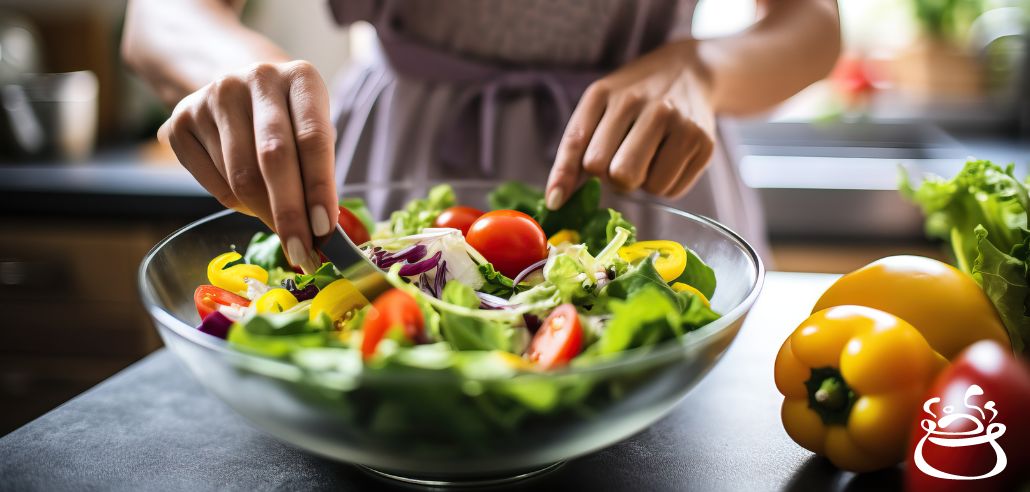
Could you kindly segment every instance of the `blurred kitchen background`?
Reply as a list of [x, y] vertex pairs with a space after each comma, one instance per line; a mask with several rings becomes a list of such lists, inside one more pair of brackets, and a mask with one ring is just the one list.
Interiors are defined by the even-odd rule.
[[[220, 208], [152, 137], [168, 112], [121, 63], [118, 50], [125, 0], [0, 0], [0, 320], [0, 436], [86, 389], [161, 345], [138, 301], [135, 270], [146, 251], [171, 230]], [[929, 172], [952, 175], [969, 155], [1015, 164], [1023, 176], [1030, 161], [1030, 65], [1028, 57], [1028, 0], [840, 0], [846, 50], [833, 74], [760, 119], [731, 122], [739, 131], [741, 173], [748, 184], [760, 190], [771, 235], [776, 270], [845, 272], [887, 254], [907, 252], [942, 257], [942, 248], [923, 239], [921, 215], [896, 193], [899, 164], [914, 174]], [[350, 62], [370, 54], [376, 40], [367, 24], [339, 30], [332, 22], [324, 0], [251, 0], [243, 12], [245, 22], [272, 37], [294, 55], [312, 61], [329, 81]], [[694, 32], [702, 38], [744, 29], [754, 17], [754, 0], [704, 0], [695, 15]]]

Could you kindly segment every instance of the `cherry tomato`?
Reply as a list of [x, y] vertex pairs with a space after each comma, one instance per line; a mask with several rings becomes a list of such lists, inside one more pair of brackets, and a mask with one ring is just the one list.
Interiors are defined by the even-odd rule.
[[369, 232], [359, 218], [344, 206], [339, 206], [339, 211], [338, 224], [342, 227], [349, 238], [357, 245], [361, 245], [370, 240]]
[[467, 235], [470, 227], [484, 212], [474, 208], [466, 206], [454, 206], [443, 211], [437, 218], [434, 223], [435, 227], [455, 228], [461, 230], [463, 235]]
[[529, 347], [528, 356], [530, 360], [545, 369], [549, 369], [564, 366], [581, 351], [583, 332], [576, 308], [571, 304], [563, 304], [555, 309], [546, 319], [535, 335]]
[[373, 356], [380, 341], [393, 329], [399, 329], [405, 338], [418, 342], [424, 338], [424, 317], [415, 300], [412, 296], [398, 289], [391, 289], [378, 297], [367, 312], [364, 319], [363, 326], [362, 355], [367, 359]]
[[506, 276], [514, 278], [527, 267], [538, 261], [547, 257], [547, 238], [539, 224], [527, 214], [513, 210], [495, 210], [484, 214], [473, 223], [466, 235], [467, 242], [488, 260], [495, 268]]
[[228, 306], [235, 304], [245, 307], [251, 303], [248, 299], [218, 287], [211, 285], [201, 285], [195, 290], [194, 297], [196, 307], [201, 319], [205, 318], [209, 315], [217, 310], [219, 305]]

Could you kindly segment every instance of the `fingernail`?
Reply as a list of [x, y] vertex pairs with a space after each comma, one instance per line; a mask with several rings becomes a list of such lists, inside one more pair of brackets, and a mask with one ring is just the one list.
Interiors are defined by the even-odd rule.
[[331, 230], [331, 226], [326, 208], [322, 205], [316, 205], [311, 208], [309, 214], [310, 222], [314, 235], [319, 236], [327, 235]]
[[560, 187], [556, 187], [551, 190], [548, 194], [546, 198], [546, 207], [551, 210], [556, 210], [561, 207], [564, 196], [564, 192]]
[[303, 243], [298, 237], [292, 237], [287, 240], [286, 246], [290, 262], [295, 265], [300, 266], [303, 270], [307, 271], [310, 263], [310, 255], [306, 253]]

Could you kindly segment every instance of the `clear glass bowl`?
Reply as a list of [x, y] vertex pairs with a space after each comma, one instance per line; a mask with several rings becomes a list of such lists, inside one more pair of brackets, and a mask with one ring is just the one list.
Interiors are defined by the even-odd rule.
[[[627, 352], [618, 359], [593, 366], [501, 379], [459, 377], [451, 371], [413, 370], [405, 374], [365, 372], [347, 384], [311, 381], [294, 365], [235, 351], [223, 341], [197, 331], [198, 318], [191, 295], [198, 285], [206, 283], [205, 268], [210, 259], [234, 245], [242, 249], [262, 224], [256, 219], [228, 211], [206, 217], [177, 231], [156, 245], [141, 264], [139, 280], [142, 298], [164, 342], [204, 386], [256, 426], [282, 440], [322, 455], [368, 467], [390, 475], [430, 484], [457, 481], [491, 480], [495, 477], [523, 476], [561, 461], [596, 451], [633, 435], [662, 417], [709, 371], [733, 339], [759, 293], [765, 272], [756, 251], [736, 234], [717, 222], [644, 200], [607, 194], [603, 204], [621, 210], [638, 228], [640, 239], [674, 239], [693, 249], [715, 269], [718, 286], [711, 305], [724, 316], [680, 340]], [[412, 198], [423, 196], [431, 183], [344, 186], [343, 196], [364, 198], [377, 219], [383, 219]], [[555, 389], [557, 398], [571, 401], [546, 411], [530, 411], [497, 395]], [[486, 181], [451, 181], [460, 203], [486, 209], [486, 195], [497, 183]]]

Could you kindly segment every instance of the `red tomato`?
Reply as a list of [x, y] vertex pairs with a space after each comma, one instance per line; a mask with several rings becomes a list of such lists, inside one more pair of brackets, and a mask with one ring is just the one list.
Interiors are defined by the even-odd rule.
[[547, 257], [547, 238], [539, 224], [527, 214], [513, 210], [495, 210], [484, 214], [473, 223], [466, 235], [466, 241], [488, 260], [500, 273], [513, 278], [527, 267], [538, 261]]
[[[934, 397], [941, 400], [929, 404], [931, 415], [920, 409], [920, 416], [913, 424], [905, 471], [907, 489], [914, 492], [931, 491], [971, 491], [984, 492], [1018, 490], [1030, 482], [1030, 397], [1030, 365], [1014, 356], [1009, 348], [988, 339], [969, 346], [940, 374], [920, 404]], [[995, 443], [983, 442], [954, 447], [946, 445], [964, 436], [941, 434], [955, 432], [976, 432], [974, 436], [992, 436]], [[1000, 465], [1001, 456], [991, 445], [996, 444], [1006, 455], [1006, 466], [995, 475], [979, 479], [959, 480], [931, 476], [925, 471], [969, 477], [987, 476]], [[950, 422], [942, 419], [951, 413], [970, 415], [978, 424], [969, 419], [952, 417]], [[973, 385], [978, 386], [982, 392], [968, 393]], [[921, 456], [924, 464], [917, 464], [917, 456]]]
[[581, 351], [583, 332], [576, 308], [571, 304], [563, 304], [555, 309], [546, 319], [534, 337], [530, 345], [528, 353], [529, 359], [545, 369], [550, 369], [565, 365]]
[[400, 329], [405, 337], [413, 341], [418, 342], [424, 340], [424, 317], [417, 303], [413, 297], [399, 289], [391, 289], [378, 297], [372, 304], [365, 316], [362, 329], [363, 335], [361, 350], [366, 359], [374, 355], [379, 342], [394, 328]]
[[358, 217], [344, 206], [339, 206], [339, 212], [338, 223], [344, 230], [347, 235], [356, 245], [360, 245], [370, 240], [370, 236], [368, 231], [364, 225]]
[[212, 285], [200, 285], [195, 291], [194, 296], [195, 304], [201, 319], [205, 318], [217, 309], [219, 305], [228, 306], [235, 304], [246, 307], [250, 305], [250, 300], [236, 294]]
[[434, 227], [442, 227], [460, 229], [463, 235], [467, 235], [470, 227], [484, 212], [474, 208], [466, 206], [454, 206], [443, 211], [437, 218], [434, 223]]

